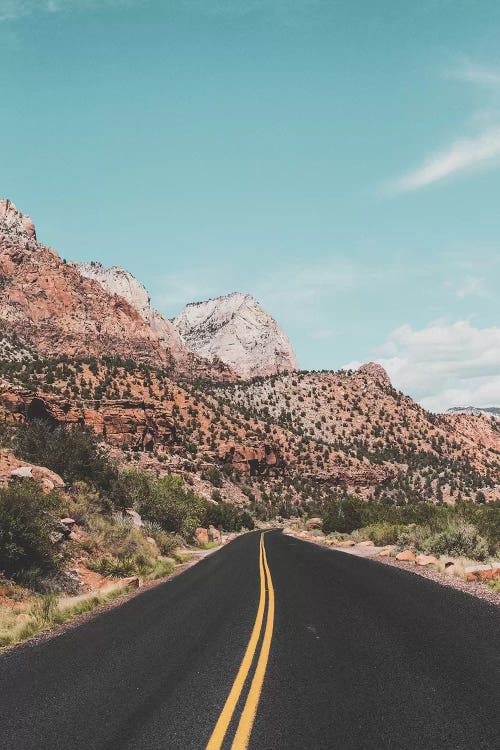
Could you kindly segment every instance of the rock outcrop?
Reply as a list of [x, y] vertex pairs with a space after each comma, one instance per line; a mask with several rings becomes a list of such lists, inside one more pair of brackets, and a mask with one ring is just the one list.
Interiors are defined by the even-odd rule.
[[102, 264], [96, 262], [75, 264], [82, 276], [95, 280], [111, 295], [122, 297], [139, 313], [143, 320], [147, 323], [162, 345], [173, 352], [178, 357], [185, 349], [178, 333], [170, 320], [169, 320], [158, 311], [152, 308], [149, 294], [145, 287], [131, 274], [117, 265], [106, 269]]
[[204, 302], [189, 304], [178, 314], [173, 323], [185, 345], [198, 354], [212, 359], [217, 357], [245, 379], [260, 375], [267, 375], [299, 369], [297, 360], [288, 337], [278, 324], [258, 303], [251, 294], [234, 293]]
[[21, 241], [36, 240], [36, 234], [35, 227], [29, 216], [23, 215], [11, 201], [7, 199], [0, 199], [0, 233], [9, 235], [13, 238], [16, 238]]
[[366, 375], [376, 380], [381, 384], [387, 386], [392, 386], [391, 381], [384, 367], [377, 363], [373, 362], [369, 362], [360, 366], [357, 371], [360, 375]]
[[35, 419], [44, 421], [53, 426], [62, 425], [85, 425], [91, 427], [110, 444], [122, 448], [150, 452], [164, 448], [174, 443], [176, 439], [176, 425], [171, 413], [158, 402], [148, 402], [135, 399], [119, 399], [112, 401], [84, 401], [79, 405], [60, 397], [32, 393], [26, 390], [0, 387], [0, 411], [5, 419], [18, 423]]

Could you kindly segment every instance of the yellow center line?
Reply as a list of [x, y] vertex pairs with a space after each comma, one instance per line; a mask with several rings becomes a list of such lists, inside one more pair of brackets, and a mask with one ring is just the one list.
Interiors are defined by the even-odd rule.
[[260, 598], [256, 618], [248, 644], [238, 672], [224, 706], [205, 750], [220, 750], [226, 733], [249, 672], [255, 653], [262, 628], [266, 597], [265, 580], [263, 560], [265, 554], [263, 542], [263, 533], [260, 538], [259, 561], [260, 585]]
[[260, 698], [265, 674], [267, 668], [273, 632], [275, 603], [274, 589], [266, 555], [264, 540], [262, 534], [262, 548], [269, 598], [266, 626], [256, 669], [236, 733], [232, 746], [232, 750], [246, 750], [248, 745]]

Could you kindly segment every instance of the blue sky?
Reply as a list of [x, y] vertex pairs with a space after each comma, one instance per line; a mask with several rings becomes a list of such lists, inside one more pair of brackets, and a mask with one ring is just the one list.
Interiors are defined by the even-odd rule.
[[150, 289], [154, 305], [172, 317], [185, 303], [238, 290], [252, 293], [286, 328], [304, 369], [331, 369], [376, 358], [386, 366], [395, 384], [434, 410], [471, 401], [478, 405], [500, 404], [500, 4], [489, 0], [349, 0], [0, 0], [1, 151], [0, 192], [36, 221], [39, 238], [70, 260], [97, 260], [126, 267]]

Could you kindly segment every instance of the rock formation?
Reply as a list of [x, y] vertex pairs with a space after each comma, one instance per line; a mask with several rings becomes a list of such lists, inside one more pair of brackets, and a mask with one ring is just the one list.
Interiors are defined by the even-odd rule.
[[96, 280], [110, 295], [123, 297], [140, 315], [145, 322], [149, 324], [153, 332], [164, 347], [171, 350], [175, 355], [179, 356], [185, 348], [181, 341], [180, 337], [170, 320], [152, 308], [149, 294], [144, 286], [131, 274], [118, 266], [114, 266], [107, 269], [101, 264], [96, 262], [75, 264], [83, 277]]
[[177, 316], [173, 322], [183, 341], [190, 349], [203, 356], [211, 358], [218, 357], [243, 378], [249, 378], [259, 375], [267, 375], [298, 369], [297, 359], [287, 336], [278, 324], [258, 303], [251, 294], [234, 293], [204, 302], [188, 304]]

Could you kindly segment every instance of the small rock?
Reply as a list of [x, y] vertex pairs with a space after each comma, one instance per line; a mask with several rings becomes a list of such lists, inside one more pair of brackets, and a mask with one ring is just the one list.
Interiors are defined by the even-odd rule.
[[390, 556], [392, 551], [392, 549], [384, 548], [386, 549], [381, 550], [379, 554], [379, 556], [386, 557]]
[[396, 555], [396, 560], [401, 561], [415, 562], [416, 558], [415, 554], [410, 550], [404, 550]]
[[358, 546], [363, 547], [372, 547], [374, 546], [374, 542], [370, 540], [366, 540], [359, 543]]
[[433, 564], [436, 564], [438, 561], [436, 557], [432, 555], [429, 555], [421, 554], [416, 557], [416, 564], [420, 566], [425, 566]]
[[74, 519], [67, 517], [66, 518], [60, 519], [60, 523], [66, 526], [71, 527], [77, 522]]
[[349, 547], [355, 546], [355, 544], [356, 544], [354, 540], [347, 540], [339, 542], [337, 546], [346, 548]]

